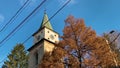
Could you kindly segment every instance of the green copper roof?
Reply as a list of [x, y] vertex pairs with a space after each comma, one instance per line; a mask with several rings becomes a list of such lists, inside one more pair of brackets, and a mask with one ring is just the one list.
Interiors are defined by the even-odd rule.
[[41, 24], [40, 29], [44, 27], [46, 27], [53, 30], [52, 26], [51, 26], [50, 22], [46, 13], [44, 13], [44, 16]]

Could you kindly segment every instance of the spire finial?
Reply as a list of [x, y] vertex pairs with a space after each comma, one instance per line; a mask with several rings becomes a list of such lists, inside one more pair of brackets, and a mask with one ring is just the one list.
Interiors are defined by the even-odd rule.
[[46, 14], [46, 7], [44, 10], [44, 14]]

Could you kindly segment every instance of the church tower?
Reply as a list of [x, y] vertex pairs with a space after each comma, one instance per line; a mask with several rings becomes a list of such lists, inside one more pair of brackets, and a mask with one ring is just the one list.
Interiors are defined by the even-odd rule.
[[50, 52], [54, 49], [55, 45], [55, 44], [59, 42], [59, 34], [53, 30], [53, 29], [50, 22], [46, 13], [44, 13], [44, 15], [40, 28], [37, 30], [39, 31], [37, 31], [33, 34], [34, 40], [34, 45], [31, 45], [33, 46], [28, 49], [29, 53], [28, 68], [37, 68], [41, 61], [45, 52]]

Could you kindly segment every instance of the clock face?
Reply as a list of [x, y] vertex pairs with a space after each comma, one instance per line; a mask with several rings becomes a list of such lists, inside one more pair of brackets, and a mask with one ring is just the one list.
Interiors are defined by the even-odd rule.
[[50, 37], [53, 41], [54, 38], [54, 35], [51, 34]]

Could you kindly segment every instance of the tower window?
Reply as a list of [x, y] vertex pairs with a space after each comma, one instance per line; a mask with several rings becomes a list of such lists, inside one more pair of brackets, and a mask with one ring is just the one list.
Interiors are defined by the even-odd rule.
[[40, 40], [40, 35], [38, 35], [37, 38], [37, 40]]
[[35, 58], [35, 63], [37, 66], [38, 62], [38, 53], [36, 51]]
[[49, 31], [48, 32], [49, 34]]

